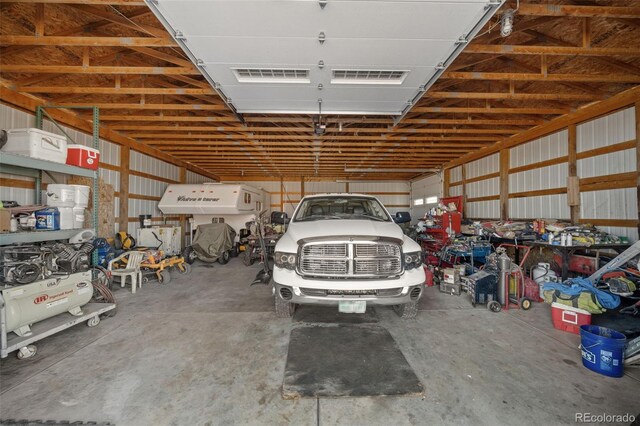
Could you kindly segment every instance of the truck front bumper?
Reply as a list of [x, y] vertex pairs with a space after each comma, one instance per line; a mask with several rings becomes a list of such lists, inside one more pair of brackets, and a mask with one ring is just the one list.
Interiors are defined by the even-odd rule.
[[369, 304], [380, 305], [399, 305], [419, 300], [422, 295], [423, 284], [411, 286], [377, 290], [324, 290], [300, 287], [287, 286], [274, 282], [274, 292], [276, 296], [293, 303], [300, 304], [336, 305], [342, 301], [365, 301]]

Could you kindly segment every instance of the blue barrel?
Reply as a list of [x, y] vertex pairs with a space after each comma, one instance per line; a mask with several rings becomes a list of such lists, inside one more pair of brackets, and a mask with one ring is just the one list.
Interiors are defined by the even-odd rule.
[[625, 335], [614, 330], [603, 327], [591, 325], [582, 325], [580, 328], [581, 342], [582, 362], [585, 367], [598, 373], [611, 377], [623, 377], [623, 364], [626, 341]]

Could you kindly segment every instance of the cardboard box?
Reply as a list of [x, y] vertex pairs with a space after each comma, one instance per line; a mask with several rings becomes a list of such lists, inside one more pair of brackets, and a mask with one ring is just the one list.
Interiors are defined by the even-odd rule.
[[8, 210], [0, 209], [0, 232], [10, 232], [10, 228], [11, 214]]

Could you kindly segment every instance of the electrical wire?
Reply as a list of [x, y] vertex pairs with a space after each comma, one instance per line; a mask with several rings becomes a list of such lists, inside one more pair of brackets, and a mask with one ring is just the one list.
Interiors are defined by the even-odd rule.
[[[498, 18], [496, 23], [492, 25], [485, 31], [475, 35], [474, 39], [490, 33], [493, 29], [501, 24], [501, 18]], [[518, 12], [519, 8], [519, 0], [517, 0], [516, 7], [516, 8], [513, 12], [514, 15]]]

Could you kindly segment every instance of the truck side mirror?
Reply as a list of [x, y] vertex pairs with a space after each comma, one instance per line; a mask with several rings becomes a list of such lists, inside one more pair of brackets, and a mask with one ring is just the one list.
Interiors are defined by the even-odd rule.
[[411, 221], [411, 217], [409, 212], [396, 212], [395, 218], [394, 216], [393, 219], [396, 224], [398, 224], [407, 223]]
[[272, 212], [271, 215], [271, 223], [282, 224], [288, 224], [290, 220], [286, 212]]

